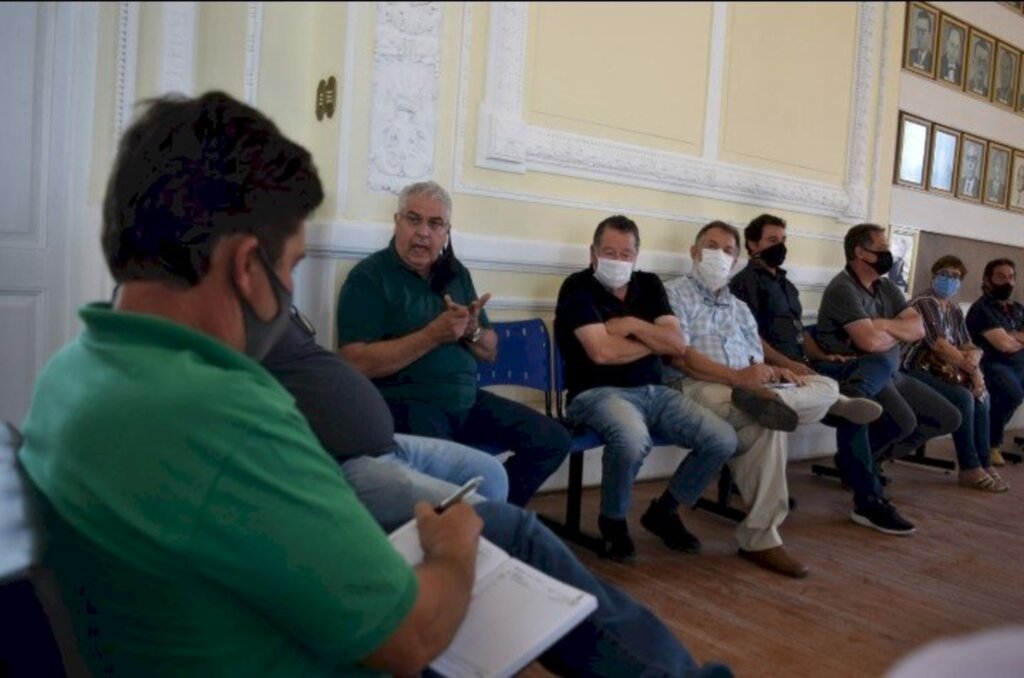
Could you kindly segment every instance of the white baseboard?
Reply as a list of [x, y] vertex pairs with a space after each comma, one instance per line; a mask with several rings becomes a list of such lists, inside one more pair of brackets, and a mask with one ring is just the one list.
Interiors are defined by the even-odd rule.
[[[830, 456], [836, 452], [835, 430], [819, 423], [802, 426], [787, 436], [789, 445], [788, 458], [790, 462]], [[656, 480], [669, 478], [689, 451], [674, 446], [654, 447], [644, 462], [636, 480]], [[583, 479], [583, 487], [595, 487], [600, 485], [602, 469], [601, 458], [603, 446], [585, 452]], [[545, 483], [539, 491], [554, 491], [567, 489], [568, 483], [568, 459]]]

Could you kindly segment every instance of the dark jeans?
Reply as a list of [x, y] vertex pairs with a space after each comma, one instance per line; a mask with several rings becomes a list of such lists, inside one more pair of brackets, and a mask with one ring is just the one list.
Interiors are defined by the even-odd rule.
[[812, 363], [813, 369], [823, 375], [833, 378], [839, 383], [841, 394], [851, 397], [873, 397], [889, 384], [891, 377], [898, 369], [898, 356], [891, 351], [885, 353], [864, 355], [843, 363], [819, 361]]
[[854, 503], [857, 508], [866, 508], [878, 502], [885, 494], [878, 478], [877, 469], [872, 453], [867, 425], [855, 424], [847, 420], [830, 414], [821, 422], [836, 428], [837, 452], [835, 461], [845, 483], [850, 486], [854, 494]]
[[[883, 496], [883, 490], [878, 478], [877, 468], [872, 454], [868, 427], [829, 414], [821, 422], [836, 428], [837, 453], [835, 460], [844, 480], [853, 490], [855, 507], [866, 508], [878, 502]], [[886, 353], [866, 355], [844, 363], [817, 361], [812, 367], [820, 373], [838, 380], [841, 394], [851, 397], [874, 397], [890, 383], [899, 363], [891, 351]]]
[[474, 506], [484, 523], [482, 535], [517, 558], [561, 581], [593, 594], [598, 602], [597, 610], [540, 657], [541, 664], [548, 670], [560, 675], [573, 676], [627, 676], [631, 678], [662, 676], [728, 677], [732, 675], [728, 668], [719, 664], [708, 664], [700, 667], [667, 627], [651, 612], [621, 590], [598, 579], [583, 566], [561, 540], [540, 523], [535, 514], [504, 504], [485, 502]]
[[931, 438], [951, 433], [961, 427], [961, 414], [953, 404], [929, 386], [899, 371], [892, 377], [892, 383], [881, 390], [874, 398], [883, 408], [885, 414], [868, 427], [873, 453], [877, 460], [902, 457], [912, 453]]
[[526, 406], [483, 390], [479, 390], [476, 401], [470, 410], [453, 413], [426, 402], [389, 400], [388, 404], [394, 417], [396, 431], [418, 435], [446, 439], [492, 451], [512, 450], [515, 454], [504, 464], [509, 478], [508, 502], [520, 506], [524, 506], [540, 486], [561, 464], [568, 454], [571, 437], [566, 428], [553, 419]]
[[983, 361], [982, 368], [986, 383], [991, 399], [990, 428], [990, 447], [998, 447], [1003, 441], [1005, 428], [1014, 413], [1024, 400], [1024, 367], [1009, 363]]
[[959, 467], [961, 471], [989, 467], [990, 423], [990, 394], [979, 402], [968, 388], [951, 384], [923, 370], [913, 370], [909, 374], [914, 378], [928, 385], [954, 405], [961, 414], [961, 426], [952, 433]]

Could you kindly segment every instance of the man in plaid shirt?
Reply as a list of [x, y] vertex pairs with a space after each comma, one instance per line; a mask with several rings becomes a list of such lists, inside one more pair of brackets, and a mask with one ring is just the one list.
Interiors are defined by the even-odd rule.
[[717, 220], [702, 227], [691, 250], [694, 271], [665, 285], [670, 304], [678, 319], [687, 347], [685, 354], [672, 358], [667, 383], [723, 418], [736, 429], [739, 441], [736, 455], [728, 462], [742, 496], [751, 508], [736, 532], [741, 556], [761, 566], [791, 577], [805, 577], [809, 569], [784, 549], [778, 529], [788, 513], [788, 492], [786, 480], [787, 442], [785, 432], [794, 430], [798, 423], [818, 422], [830, 411], [864, 423], [881, 415], [880, 407], [863, 399], [842, 399], [835, 380], [816, 374], [798, 374], [785, 367], [767, 365], [756, 321], [747, 304], [732, 295], [727, 284], [738, 257], [740, 243], [738, 231], [730, 225]]

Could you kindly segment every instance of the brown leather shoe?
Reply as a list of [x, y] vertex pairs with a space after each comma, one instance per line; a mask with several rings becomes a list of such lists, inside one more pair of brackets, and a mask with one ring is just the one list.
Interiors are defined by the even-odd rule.
[[805, 578], [809, 573], [809, 567], [790, 556], [783, 546], [777, 546], [766, 550], [752, 551], [739, 550], [738, 555], [760, 567], [794, 578]]

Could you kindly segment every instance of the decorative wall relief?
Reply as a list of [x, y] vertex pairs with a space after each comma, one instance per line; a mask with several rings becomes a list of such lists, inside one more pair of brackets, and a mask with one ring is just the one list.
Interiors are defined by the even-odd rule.
[[717, 161], [530, 125], [524, 119], [522, 111], [528, 8], [524, 3], [495, 2], [490, 5], [491, 20], [489, 32], [485, 99], [480, 105], [476, 165], [485, 168], [517, 173], [537, 171], [668, 191], [832, 216], [844, 221], [856, 222], [868, 217], [868, 162], [872, 126], [877, 136], [880, 125], [870, 120], [870, 101], [885, 88], [877, 66], [879, 56], [876, 37], [884, 25], [884, 7], [878, 2], [858, 2], [858, 23], [847, 170], [842, 186]]
[[371, 190], [397, 192], [404, 186], [413, 182], [429, 179], [432, 175], [440, 68], [440, 28], [443, 7], [437, 2], [420, 2], [414, 3], [382, 2], [377, 7], [376, 42], [374, 57], [373, 103], [370, 130], [370, 145], [367, 183]]

